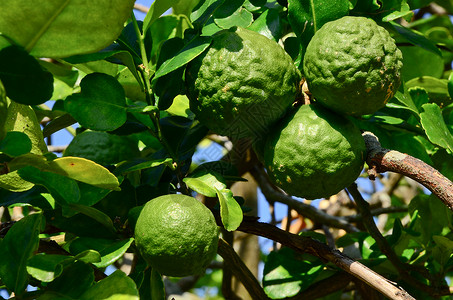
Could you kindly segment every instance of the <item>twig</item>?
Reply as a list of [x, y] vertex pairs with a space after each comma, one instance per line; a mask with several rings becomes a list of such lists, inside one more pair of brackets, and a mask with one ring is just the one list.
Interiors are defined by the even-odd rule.
[[369, 177], [373, 180], [377, 174], [389, 171], [392, 171], [406, 176], [413, 179], [421, 184], [442, 200], [443, 203], [451, 210], [453, 210], [453, 183], [438, 171], [424, 162], [411, 156], [394, 150], [390, 150], [382, 148], [376, 136], [370, 132], [364, 132], [363, 136], [368, 150], [366, 162], [370, 166], [369, 173]]
[[143, 5], [136, 3], [134, 5], [134, 9], [144, 13], [146, 14], [147, 12], [148, 14], [149, 8]]
[[300, 236], [287, 232], [269, 224], [253, 221], [249, 221], [245, 218], [238, 230], [249, 233], [258, 235], [278, 242], [299, 252], [310, 254], [333, 264], [357, 278], [391, 299], [415, 299], [410, 295], [394, 283], [388, 280], [362, 264], [344, 255], [337, 250], [332, 250], [326, 245], [309, 237]]
[[218, 248], [218, 253], [225, 261], [224, 265], [229, 267], [234, 276], [242, 283], [249, 293], [252, 299], [270, 299], [265, 293], [257, 280], [251, 272], [246, 266], [241, 259], [236, 253], [232, 247], [223, 239], [219, 239]]
[[250, 172], [257, 182], [266, 198], [271, 202], [279, 202], [287, 205], [296, 211], [302, 216], [312, 220], [316, 223], [323, 224], [331, 227], [343, 229], [348, 232], [358, 232], [359, 230], [354, 226], [347, 222], [347, 220], [341, 217], [332, 216], [322, 211], [311, 205], [306, 204], [293, 198], [274, 189], [268, 179], [263, 169], [255, 166], [250, 171]]
[[[371, 215], [374, 216], [378, 216], [382, 214], [397, 213], [407, 212], [409, 207], [405, 206], [400, 206], [396, 207], [394, 206], [390, 206], [392, 207], [375, 208], [377, 209], [370, 210]], [[346, 216], [343, 218], [349, 222], [355, 222], [360, 221], [363, 219], [363, 215], [360, 213], [356, 215]]]

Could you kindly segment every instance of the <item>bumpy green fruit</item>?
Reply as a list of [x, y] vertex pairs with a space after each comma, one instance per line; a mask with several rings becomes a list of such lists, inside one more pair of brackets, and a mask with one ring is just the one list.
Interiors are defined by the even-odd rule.
[[210, 210], [195, 198], [179, 194], [159, 196], [147, 202], [140, 213], [135, 226], [135, 243], [140, 252], [149, 265], [164, 275], [179, 277], [202, 273], [215, 257], [217, 249], [219, 230], [213, 215]]
[[259, 137], [265, 135], [270, 126], [280, 119], [293, 102], [297, 94], [300, 80], [300, 73], [294, 65], [290, 56], [275, 42], [256, 32], [240, 28], [235, 28], [228, 30], [224, 30], [214, 35], [212, 44], [204, 53], [190, 62], [186, 70], [187, 95], [190, 100], [190, 108], [196, 115], [198, 120], [207, 127], [219, 134], [229, 136], [234, 139], [246, 137]]
[[401, 83], [400, 72], [402, 65], [402, 55], [387, 30], [376, 24], [373, 20], [363, 17], [352, 17], [348, 16], [325, 24], [316, 33], [307, 47], [304, 59], [304, 71], [310, 91], [316, 100], [329, 108], [338, 112], [357, 116], [365, 114], [371, 114], [384, 106], [391, 99]]
[[264, 163], [273, 182], [291, 195], [311, 199], [316, 199], [333, 195], [354, 182], [360, 174], [364, 163], [365, 145], [360, 130], [346, 117], [336, 114], [318, 104], [302, 105], [296, 112], [282, 120], [278, 127], [272, 132], [266, 142], [264, 154]]

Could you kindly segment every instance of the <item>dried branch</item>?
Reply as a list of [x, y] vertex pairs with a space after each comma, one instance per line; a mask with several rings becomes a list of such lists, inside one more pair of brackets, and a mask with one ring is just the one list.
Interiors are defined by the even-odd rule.
[[302, 216], [312, 220], [315, 223], [326, 225], [335, 228], [343, 229], [348, 232], [358, 232], [359, 230], [342, 217], [332, 216], [322, 211], [311, 205], [308, 205], [276, 190], [268, 180], [268, 178], [263, 169], [255, 166], [250, 171], [260, 187], [267, 200], [271, 202], [279, 202], [287, 205], [296, 211]]
[[403, 289], [362, 264], [344, 255], [337, 250], [333, 250], [326, 245], [309, 237], [300, 236], [287, 232], [269, 224], [254, 221], [250, 221], [246, 218], [237, 230], [258, 235], [278, 242], [299, 252], [311, 254], [327, 262], [330, 262], [367, 284], [384, 295], [392, 299], [415, 299]]
[[270, 299], [265, 293], [258, 281], [236, 253], [232, 247], [223, 239], [219, 239], [218, 248], [218, 253], [224, 260], [224, 268], [229, 268], [235, 277], [242, 283], [249, 293], [252, 299]]
[[149, 9], [148, 7], [141, 4], [135, 3], [134, 5], [134, 9], [141, 12], [146, 13], [144, 14], [148, 13]]
[[453, 183], [438, 171], [424, 162], [411, 156], [394, 150], [390, 150], [382, 148], [376, 136], [370, 132], [364, 132], [363, 135], [368, 151], [366, 161], [370, 168], [369, 173], [370, 179], [374, 179], [377, 173], [381, 173], [391, 171], [401, 174], [413, 179], [421, 184], [442, 200], [445, 205], [451, 210], [453, 210]]

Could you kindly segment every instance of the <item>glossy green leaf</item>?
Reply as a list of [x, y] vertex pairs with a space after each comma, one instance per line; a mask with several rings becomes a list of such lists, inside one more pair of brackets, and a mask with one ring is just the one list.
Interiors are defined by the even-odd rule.
[[83, 158], [75, 157], [62, 157], [49, 162], [47, 170], [97, 187], [108, 189], [118, 189], [119, 185], [118, 179], [104, 167], [92, 161]]
[[417, 77], [406, 82], [405, 86], [409, 89], [415, 87], [420, 87], [424, 89], [428, 92], [428, 97], [429, 95], [430, 102], [434, 102], [442, 106], [444, 106], [452, 103], [452, 100], [449, 95], [448, 90], [448, 81], [445, 79], [441, 79], [435, 78], [428, 76]]
[[226, 0], [201, 0], [197, 6], [194, 9], [190, 16], [190, 20], [194, 23], [198, 23], [202, 25], [204, 25], [213, 14], [225, 1]]
[[88, 289], [94, 284], [94, 274], [93, 269], [90, 265], [80, 261], [77, 261], [65, 268], [62, 274], [47, 285], [46, 290], [47, 295], [45, 299], [82, 299], [81, 294]]
[[444, 63], [442, 57], [436, 55], [432, 55], [432, 52], [426, 50], [420, 47], [412, 46], [403, 46], [398, 48], [402, 51], [403, 57], [403, 66], [401, 72], [403, 80], [407, 81], [414, 78], [422, 76], [429, 76], [439, 78], [443, 75]]
[[183, 179], [187, 186], [195, 191], [200, 194], [204, 195], [208, 197], [216, 197], [217, 191], [225, 189], [227, 187], [221, 175], [217, 174], [218, 173], [202, 170], [197, 172], [196, 172]]
[[126, 136], [119, 136], [103, 132], [86, 131], [75, 136], [64, 153], [64, 156], [75, 156], [88, 159], [102, 165], [106, 165], [113, 164], [140, 156], [140, 153], [138, 147], [137, 142]]
[[404, 106], [404, 108], [411, 111], [417, 115], [419, 114], [419, 110], [412, 99], [407, 86], [405, 83], [404, 86], [399, 89], [395, 94], [394, 99], [392, 99], [389, 104], [387, 105], [391, 107], [393, 100], [396, 100]]
[[99, 268], [104, 268], [112, 264], [117, 260], [123, 256], [130, 246], [133, 241], [133, 238], [126, 239], [122, 240], [115, 240], [99, 239], [86, 237], [82, 237], [70, 242], [69, 250], [74, 256], [87, 250], [93, 250], [97, 251], [100, 255], [100, 261], [92, 263]]
[[201, 36], [194, 39], [190, 42], [173, 57], [165, 61], [156, 72], [154, 77], [153, 82], [158, 79], [158, 78], [168, 74], [173, 71], [185, 65], [193, 59], [199, 55], [208, 48], [212, 40], [212, 37], [205, 37]]
[[27, 267], [27, 261], [38, 248], [39, 242], [39, 233], [44, 224], [44, 220], [41, 213], [35, 213], [25, 217], [13, 225], [9, 230], [1, 242], [0, 253], [0, 277], [8, 289], [14, 292], [19, 297], [25, 290], [28, 284]]
[[420, 115], [422, 125], [428, 137], [431, 142], [444, 148], [448, 149], [453, 152], [453, 136], [449, 131], [444, 121], [440, 107], [436, 104], [433, 103], [423, 104], [422, 107], [423, 111]]
[[174, 5], [181, 1], [179, 0], [155, 0], [151, 5], [149, 10], [143, 22], [144, 33], [145, 32], [146, 32], [156, 19], [158, 18], [169, 9]]
[[120, 34], [125, 22], [132, 12], [134, 0], [91, 0], [88, 6], [84, 0], [59, 0], [48, 2], [31, 2], [27, 0], [5, 0], [0, 3], [0, 32], [22, 46], [33, 55], [39, 57], [62, 57], [99, 51], [112, 43]]
[[27, 166], [18, 170], [20, 177], [32, 183], [46, 187], [55, 199], [62, 205], [69, 203], [77, 203], [80, 198], [80, 193], [79, 189], [75, 180], [69, 178], [52, 172], [42, 171], [39, 169], [31, 166]]
[[255, 31], [265, 36], [274, 41], [278, 41], [281, 36], [282, 30], [282, 24], [280, 18], [279, 13], [277, 9], [268, 9], [262, 13], [248, 28], [250, 30]]
[[79, 212], [95, 220], [101, 224], [112, 233], [116, 232], [115, 226], [114, 228], [113, 221], [107, 215], [100, 211], [92, 207], [77, 204], [71, 203], [68, 207], [75, 211]]
[[78, 122], [69, 114], [67, 113], [52, 120], [44, 127], [43, 131], [43, 135], [44, 137], [48, 137], [54, 133], [58, 131], [67, 127], [71, 126]]
[[448, 79], [448, 83], [447, 85], [448, 91], [450, 98], [452, 98], [453, 100], [453, 73], [450, 73], [450, 75]]
[[415, 88], [411, 88], [408, 90], [411, 98], [413, 102], [418, 110], [419, 111], [421, 111], [422, 105], [428, 103], [429, 101], [429, 99], [428, 94], [426, 90], [420, 87], [413, 87]]
[[160, 300], [165, 300], [166, 298], [164, 283], [162, 276], [160, 275], [158, 271], [153, 268], [152, 267], [150, 279], [151, 283], [150, 282], [151, 292], [151, 299]]
[[[21, 104], [36, 105], [43, 103], [51, 98], [53, 91], [53, 77], [51, 73], [43, 69], [36, 59], [28, 54], [25, 50], [17, 46], [10, 46], [0, 50], [0, 78], [6, 91], [6, 95], [11, 99]], [[0, 33], [1, 31], [1, 21], [0, 19]], [[0, 5], [0, 11], [2, 6], [3, 1]]]
[[106, 278], [98, 282], [87, 291], [81, 295], [80, 299], [91, 300], [101, 300], [105, 299], [120, 300], [139, 300], [139, 296], [137, 288], [133, 280], [127, 276], [123, 271], [117, 270]]
[[288, 19], [295, 33], [301, 41], [304, 50], [311, 39], [316, 32], [318, 30], [326, 23], [340, 18], [348, 14], [349, 10], [349, 0], [288, 0]]
[[32, 147], [31, 141], [25, 133], [21, 132], [13, 131], [8, 131], [4, 139], [0, 140], [0, 151], [10, 156], [19, 156], [27, 153], [31, 151]]
[[121, 164], [115, 169], [115, 174], [126, 174], [134, 171], [141, 170], [149, 168], [153, 168], [158, 166], [165, 165], [171, 167], [173, 167], [173, 161], [171, 158], [153, 159], [138, 158]]
[[228, 189], [224, 189], [220, 190], [216, 188], [217, 195], [219, 199], [221, 220], [226, 230], [233, 231], [237, 229], [241, 223], [243, 219], [243, 215], [241, 207], [233, 196], [233, 193]]
[[113, 77], [102, 73], [92, 73], [83, 78], [80, 85], [82, 93], [74, 94], [66, 98], [65, 103], [65, 110], [69, 112], [81, 125], [92, 130], [107, 131], [116, 129], [122, 125], [127, 119], [125, 94], [124, 90], [117, 80]]
[[355, 0], [355, 4], [353, 7], [353, 11], [352, 9], [351, 14], [356, 14], [361, 15], [369, 13], [373, 13], [380, 9], [382, 7], [381, 6], [378, 0], [357, 0], [356, 2]]
[[306, 254], [299, 255], [293, 250], [289, 248], [282, 248], [281, 250], [271, 252], [268, 256], [264, 267], [263, 286], [265, 293], [272, 299], [278, 299], [295, 296], [310, 286], [317, 276], [324, 269], [324, 264], [318, 259]]
[[70, 256], [53, 254], [40, 253], [28, 259], [27, 266], [27, 272], [34, 278], [43, 282], [51, 282], [63, 272], [63, 267], [61, 263], [66, 260], [71, 260], [72, 258]]
[[74, 256], [74, 259], [88, 264], [92, 264], [97, 263], [101, 261], [101, 256], [99, 252], [98, 251], [89, 249], [90, 250], [86, 250]]
[[432, 251], [433, 251], [433, 258], [439, 263], [441, 267], [445, 266], [453, 253], [453, 241], [452, 241], [448, 238], [443, 236], [435, 235], [433, 239], [436, 245]]
[[408, 41], [413, 44], [433, 53], [441, 57], [442, 57], [442, 54], [435, 44], [429, 40], [424, 36], [420, 33], [412, 29], [403, 26], [399, 24], [394, 22], [390, 22], [397, 32]]
[[225, 2], [214, 14], [214, 21], [219, 27], [224, 29], [228, 29], [234, 26], [246, 28], [253, 22], [253, 14], [243, 7], [242, 6], [245, 0], [230, 0]]

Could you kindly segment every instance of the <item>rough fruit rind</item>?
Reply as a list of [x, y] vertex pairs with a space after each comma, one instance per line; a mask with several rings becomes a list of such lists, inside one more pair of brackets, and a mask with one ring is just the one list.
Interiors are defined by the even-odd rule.
[[307, 47], [304, 59], [304, 72], [310, 91], [316, 100], [329, 108], [338, 112], [357, 116], [365, 114], [371, 114], [383, 107], [399, 88], [401, 81], [402, 55], [388, 31], [372, 20], [364, 17], [355, 17], [347, 16], [325, 24], [315, 34]]
[[147, 202], [140, 213], [135, 228], [135, 244], [142, 255], [149, 265], [164, 275], [179, 277], [202, 273], [216, 256], [219, 230], [213, 215], [210, 210], [195, 198], [179, 194], [170, 194], [155, 198]]
[[219, 134], [229, 136], [234, 139], [261, 136], [266, 134], [268, 128], [279, 119], [280, 119], [296, 98], [301, 74], [294, 65], [290, 56], [275, 42], [256, 32], [236, 27], [232, 29], [221, 31], [213, 36], [213, 41], [209, 49], [189, 63], [186, 70], [187, 95], [190, 100], [190, 108], [196, 115], [198, 120], [207, 127]]
[[360, 130], [347, 118], [332, 112], [318, 104], [302, 105], [295, 113], [286, 117], [270, 135], [266, 142], [264, 157], [264, 162], [271, 180], [278, 186], [291, 195], [311, 199], [315, 199], [327, 197], [337, 193], [354, 182], [360, 174], [364, 163], [365, 145]]

